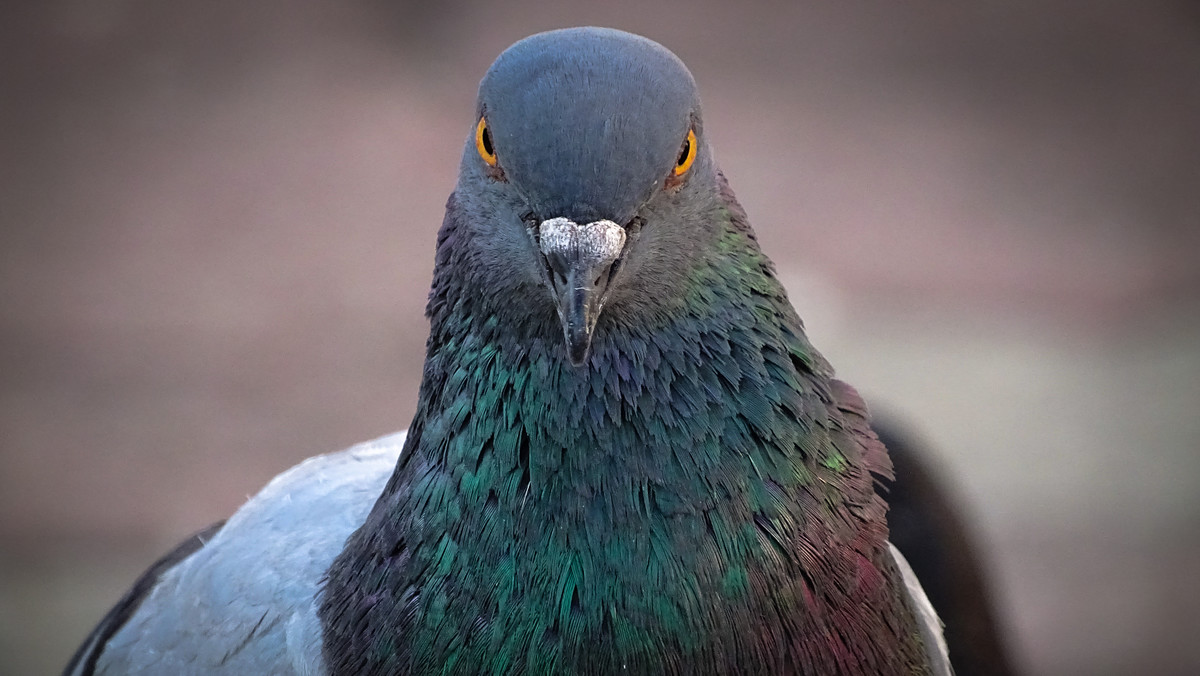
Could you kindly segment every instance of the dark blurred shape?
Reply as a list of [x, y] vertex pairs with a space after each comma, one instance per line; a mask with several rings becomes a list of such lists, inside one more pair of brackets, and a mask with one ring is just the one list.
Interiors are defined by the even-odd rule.
[[1011, 676], [1014, 672], [986, 578], [986, 572], [975, 545], [972, 532], [945, 481], [932, 465], [928, 450], [920, 445], [894, 421], [885, 419], [873, 421], [873, 427], [890, 452], [895, 474], [895, 481], [885, 481], [890, 539], [908, 560], [943, 622], [952, 665], [959, 676]]

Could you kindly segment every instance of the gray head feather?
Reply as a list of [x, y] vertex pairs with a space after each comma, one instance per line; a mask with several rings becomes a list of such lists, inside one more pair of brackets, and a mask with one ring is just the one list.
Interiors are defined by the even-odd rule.
[[563, 216], [581, 224], [605, 218], [623, 225], [662, 187], [690, 127], [699, 119], [700, 106], [695, 84], [684, 64], [668, 50], [646, 38], [608, 29], [580, 28], [538, 34], [517, 42], [497, 59], [481, 82], [477, 111], [488, 118], [496, 153], [510, 181], [521, 191], [539, 220]]

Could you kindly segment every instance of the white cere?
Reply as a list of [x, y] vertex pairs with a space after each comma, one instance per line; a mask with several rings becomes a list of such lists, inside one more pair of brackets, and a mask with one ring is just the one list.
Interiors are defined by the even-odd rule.
[[539, 227], [539, 242], [542, 253], [548, 256], [554, 254], [577, 260], [590, 267], [596, 267], [610, 265], [619, 257], [624, 247], [626, 236], [624, 228], [609, 220], [598, 220], [582, 226], [566, 218], [560, 217], [543, 221]]

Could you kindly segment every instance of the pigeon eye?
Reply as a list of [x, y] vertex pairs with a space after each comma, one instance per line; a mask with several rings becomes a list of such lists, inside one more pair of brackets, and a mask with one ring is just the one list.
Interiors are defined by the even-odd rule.
[[680, 153], [673, 171], [674, 176], [679, 177], [685, 174], [690, 168], [694, 162], [697, 153], [696, 146], [696, 137], [693, 129], [689, 129], [688, 134], [681, 147]]
[[478, 152], [480, 156], [487, 165], [494, 167], [497, 163], [497, 159], [492, 142], [490, 131], [487, 124], [486, 118], [481, 116], [477, 126], [475, 138], [476, 146]]

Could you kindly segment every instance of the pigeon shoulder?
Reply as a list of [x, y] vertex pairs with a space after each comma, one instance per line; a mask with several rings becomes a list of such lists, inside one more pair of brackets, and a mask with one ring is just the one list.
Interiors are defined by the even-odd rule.
[[943, 624], [928, 598], [915, 573], [905, 558], [895, 546], [889, 542], [888, 547], [893, 560], [903, 579], [905, 594], [913, 611], [924, 645], [932, 676], [954, 676], [943, 631]]
[[153, 565], [90, 635], [63, 675], [179, 673], [184, 674], [227, 673], [322, 674], [320, 633], [316, 598], [325, 571], [344, 545], [346, 539], [362, 522], [392, 473], [405, 439], [404, 431], [336, 452], [310, 458], [274, 478], [226, 521], [193, 536]]
[[205, 545], [224, 525], [225, 521], [221, 520], [190, 536], [150, 566], [109, 612], [100, 621], [73, 656], [64, 671], [64, 676], [86, 676], [95, 673], [96, 663], [103, 651], [103, 647], [125, 624], [157, 584], [162, 575]]
[[[887, 542], [888, 551], [897, 571], [902, 579], [904, 595], [911, 610], [922, 640], [932, 676], [953, 676], [953, 670], [950, 663], [942, 623], [911, 566], [894, 544]], [[842, 418], [847, 429], [863, 450], [863, 457], [870, 472], [890, 481], [893, 477], [892, 464], [886, 448], [870, 425], [870, 417], [866, 403], [853, 387], [837, 379], [832, 379], [830, 383], [834, 403]]]

